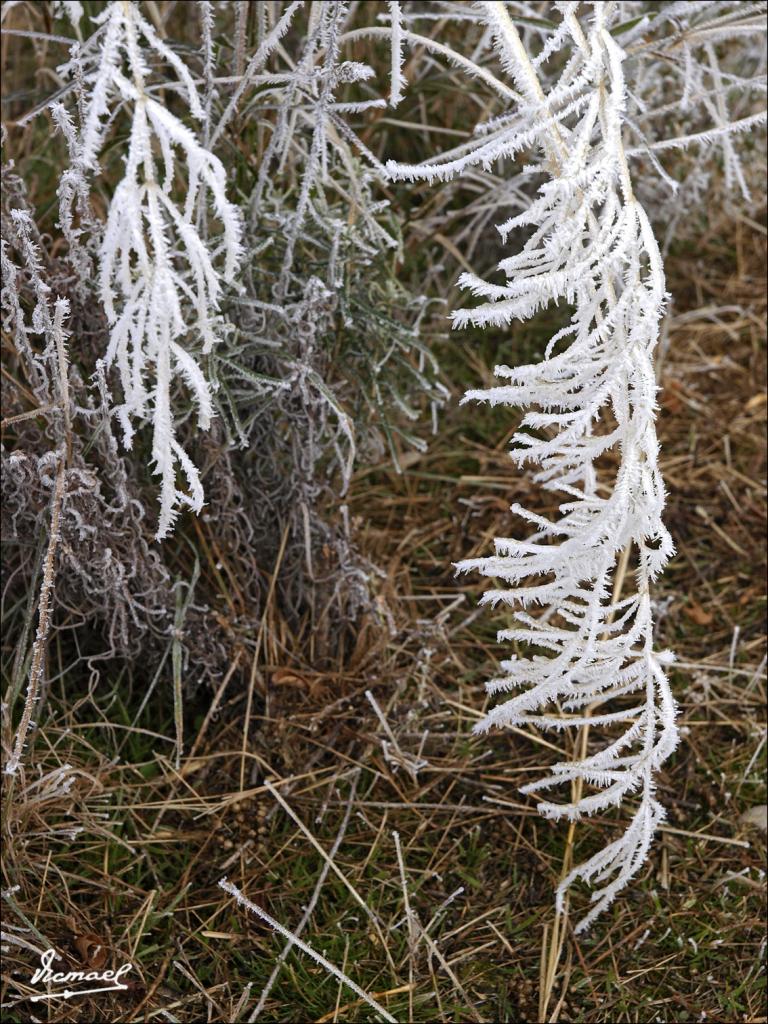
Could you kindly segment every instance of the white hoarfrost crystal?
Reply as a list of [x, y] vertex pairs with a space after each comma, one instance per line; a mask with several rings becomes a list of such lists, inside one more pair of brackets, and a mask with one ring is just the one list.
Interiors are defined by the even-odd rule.
[[[164, 106], [159, 93], [148, 85], [150, 57], [172, 66], [179, 82], [178, 92], [194, 118], [202, 122], [205, 115], [193, 78], [181, 59], [163, 42], [133, 2], [110, 3], [97, 21], [101, 27], [67, 69], [73, 71], [76, 60], [94, 68], [84, 76], [90, 92], [74, 168], [84, 174], [98, 169], [98, 159], [114, 108], [121, 104], [130, 112], [131, 122], [124, 173], [110, 204], [100, 252], [100, 292], [111, 330], [105, 362], [118, 366], [124, 401], [117, 411], [126, 446], [131, 448], [135, 421], [151, 417], [153, 428], [152, 455], [155, 472], [162, 478], [157, 538], [169, 534], [181, 504], [199, 512], [205, 500], [198, 470], [175, 438], [172, 390], [177, 378], [184, 381], [196, 405], [200, 427], [207, 430], [212, 414], [211, 389], [200, 365], [186, 347], [189, 340], [201, 340], [204, 354], [217, 342], [216, 318], [222, 283], [232, 281], [240, 259], [240, 212], [227, 200], [225, 172], [220, 160], [200, 144], [196, 134]], [[222, 229], [212, 241], [200, 234], [198, 211], [208, 203]], [[178, 202], [173, 188], [183, 180], [186, 195]], [[186, 477], [188, 491], [177, 487], [177, 469]]]
[[[504, 283], [494, 285], [466, 272], [459, 281], [485, 303], [453, 313], [454, 326], [501, 326], [528, 319], [552, 303], [570, 311], [569, 322], [550, 339], [540, 363], [495, 369], [504, 383], [487, 390], [469, 392], [464, 400], [529, 408], [514, 439], [513, 458], [519, 466], [537, 466], [534, 479], [565, 498], [553, 520], [515, 505], [512, 510], [532, 531], [525, 538], [498, 538], [494, 556], [460, 561], [457, 571], [475, 570], [506, 584], [483, 594], [482, 603], [514, 607], [513, 626], [500, 632], [498, 640], [521, 645], [521, 651], [502, 663], [500, 675], [486, 684], [490, 695], [515, 694], [492, 709], [476, 728], [531, 725], [544, 730], [589, 726], [616, 729], [606, 747], [579, 760], [557, 764], [545, 778], [527, 785], [523, 791], [538, 794], [562, 784], [573, 786], [570, 804], [541, 799], [539, 810], [548, 817], [574, 819], [632, 801], [632, 820], [619, 838], [568, 874], [558, 888], [557, 905], [562, 910], [565, 893], [577, 878], [595, 883], [594, 907], [578, 926], [584, 929], [641, 867], [664, 811], [655, 796], [654, 775], [676, 746], [675, 705], [664, 669], [673, 656], [654, 651], [650, 586], [674, 550], [661, 516], [665, 500], [654, 424], [656, 397], [653, 357], [666, 295], [662, 260], [646, 213], [633, 192], [622, 137], [626, 92], [623, 70], [624, 53], [607, 29], [612, 4], [594, 4], [586, 29], [574, 14], [577, 4], [558, 5], [564, 15], [551, 46], [573, 48], [561, 80], [547, 94], [504, 3], [477, 4], [493, 37], [495, 50], [518, 95], [517, 110], [486, 139], [454, 159], [417, 167], [387, 166], [393, 176], [439, 178], [539, 145], [546, 179], [525, 211], [499, 226], [502, 236], [528, 234], [519, 252], [499, 262]], [[611, 449], [618, 464], [610, 487], [597, 477], [597, 459]], [[618, 565], [633, 566], [625, 587], [617, 586]]]
[[[502, 4], [485, 4], [497, 44], [523, 96], [538, 113], [550, 176], [527, 211], [500, 226], [503, 234], [525, 225], [533, 232], [521, 252], [499, 264], [507, 283], [496, 287], [465, 273], [461, 283], [488, 301], [479, 307], [454, 313], [455, 326], [497, 324], [526, 319], [552, 302], [564, 301], [574, 309], [568, 325], [551, 338], [541, 363], [495, 371], [507, 383], [491, 390], [469, 392], [464, 399], [531, 407], [514, 438], [516, 463], [538, 465], [535, 480], [567, 497], [554, 522], [513, 505], [513, 512], [535, 529], [525, 540], [497, 539], [495, 557], [461, 561], [458, 571], [475, 570], [504, 581], [509, 587], [485, 592], [482, 601], [545, 609], [535, 617], [524, 610], [515, 612], [516, 627], [501, 631], [498, 638], [543, 652], [509, 659], [487, 687], [491, 695], [516, 690], [515, 696], [492, 709], [478, 727], [531, 724], [545, 730], [588, 725], [621, 727], [618, 739], [581, 761], [557, 763], [548, 776], [523, 788], [533, 794], [579, 780], [594, 791], [565, 804], [544, 800], [537, 806], [547, 817], [575, 819], [633, 799], [637, 802], [629, 825], [620, 838], [569, 873], [558, 888], [558, 908], [568, 887], [578, 878], [597, 883], [594, 908], [579, 924], [585, 928], [641, 867], [664, 811], [654, 794], [654, 774], [676, 746], [675, 706], [663, 667], [672, 656], [654, 653], [650, 585], [674, 550], [661, 518], [664, 499], [654, 422], [656, 387], [652, 360], [665, 298], [663, 263], [646, 214], [634, 195], [620, 136], [625, 95], [621, 50], [606, 29], [600, 4], [589, 35], [566, 13], [580, 65], [569, 84], [570, 95], [580, 100], [578, 116], [570, 128], [554, 121], [536, 75]], [[625, 549], [637, 558], [634, 593], [621, 599], [615, 592], [616, 568]], [[598, 486], [595, 460], [612, 447], [620, 460], [610, 492]], [[597, 420], [611, 425], [599, 435], [592, 431]]]

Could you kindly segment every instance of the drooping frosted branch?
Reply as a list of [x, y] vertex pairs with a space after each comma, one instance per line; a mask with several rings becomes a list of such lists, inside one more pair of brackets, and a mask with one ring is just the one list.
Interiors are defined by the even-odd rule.
[[[102, 15], [98, 49], [89, 55], [96, 65], [84, 79], [91, 88], [80, 139], [76, 170], [83, 174], [97, 170], [111, 111], [120, 102], [130, 111], [131, 123], [124, 175], [116, 188], [110, 204], [100, 251], [99, 291], [111, 328], [105, 363], [119, 369], [124, 401], [117, 410], [126, 447], [132, 447], [136, 420], [152, 419], [152, 456], [155, 473], [161, 477], [158, 539], [168, 535], [182, 504], [199, 513], [205, 499], [198, 471], [175, 437], [173, 394], [177, 382], [183, 381], [196, 404], [200, 429], [207, 430], [212, 416], [211, 390], [200, 365], [188, 350], [189, 340], [201, 341], [204, 354], [216, 344], [218, 332], [216, 318], [223, 282], [232, 282], [241, 256], [239, 211], [226, 199], [226, 175], [220, 160], [202, 146], [194, 132], [149, 93], [147, 57], [150, 53], [174, 69], [190, 114], [200, 122], [206, 117], [193, 78], [183, 62], [159, 37], [132, 2], [110, 3]], [[221, 228], [220, 237], [209, 243], [200, 236], [197, 225], [200, 204], [209, 204]], [[185, 195], [176, 199], [178, 169], [185, 177]], [[179, 469], [187, 481], [187, 491], [176, 485]]]
[[[674, 703], [664, 671], [672, 656], [654, 652], [650, 585], [674, 550], [661, 518], [664, 499], [654, 422], [656, 388], [652, 359], [665, 299], [662, 261], [646, 212], [634, 195], [622, 139], [626, 91], [622, 51], [607, 30], [605, 5], [596, 5], [588, 33], [574, 15], [576, 4], [565, 4], [556, 44], [573, 48], [566, 81], [545, 90], [504, 3], [481, 3], [502, 65], [522, 95], [521, 113], [500, 126], [488, 147], [462, 154], [452, 171], [540, 144], [546, 179], [526, 210], [499, 226], [503, 236], [526, 231], [528, 238], [519, 251], [498, 263], [504, 283], [493, 284], [467, 272], [459, 282], [484, 302], [453, 313], [454, 326], [503, 326], [528, 319], [549, 305], [567, 303], [573, 310], [568, 324], [551, 338], [541, 363], [516, 367], [498, 366], [499, 387], [468, 392], [464, 399], [527, 408], [511, 454], [518, 466], [532, 465], [542, 486], [565, 496], [553, 521], [515, 505], [512, 511], [534, 530], [528, 536], [497, 539], [495, 556], [460, 561], [457, 571], [475, 570], [506, 584], [485, 592], [481, 602], [515, 607], [514, 626], [499, 633], [499, 641], [519, 644], [521, 652], [502, 662], [500, 675], [488, 683], [489, 694], [515, 693], [490, 711], [476, 729], [527, 725], [556, 730], [589, 724], [622, 730], [605, 748], [577, 762], [563, 762], [523, 791], [536, 794], [578, 780], [592, 790], [565, 804], [542, 798], [538, 809], [548, 817], [573, 820], [635, 799], [633, 818], [621, 837], [569, 874], [558, 889], [558, 908], [569, 886], [579, 878], [596, 883], [595, 906], [579, 925], [585, 928], [640, 868], [664, 811], [655, 797], [655, 773], [677, 744]], [[635, 590], [629, 597], [614, 594], [617, 561], [629, 546], [636, 557]], [[599, 457], [612, 448], [620, 461], [609, 493], [597, 486]], [[393, 176], [434, 177], [435, 164], [426, 168], [388, 166]]]

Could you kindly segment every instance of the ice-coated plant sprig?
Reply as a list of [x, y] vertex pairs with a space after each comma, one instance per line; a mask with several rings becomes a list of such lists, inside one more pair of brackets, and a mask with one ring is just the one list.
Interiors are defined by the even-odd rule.
[[[522, 230], [530, 234], [519, 252], [499, 262], [506, 282], [494, 285], [466, 272], [459, 282], [486, 301], [453, 314], [454, 326], [500, 326], [528, 319], [552, 303], [567, 303], [572, 309], [569, 324], [551, 338], [541, 363], [495, 370], [507, 383], [487, 390], [468, 392], [464, 399], [529, 408], [514, 439], [514, 461], [537, 466], [536, 481], [566, 496], [554, 521], [514, 504], [513, 512], [534, 529], [525, 539], [497, 539], [495, 556], [458, 562], [457, 571], [477, 570], [508, 585], [485, 592], [481, 602], [514, 606], [515, 627], [499, 632], [499, 641], [515, 642], [529, 652], [502, 661], [502, 673], [486, 685], [492, 696], [515, 690], [515, 696], [492, 709], [476, 728], [532, 725], [542, 730], [593, 725], [621, 728], [607, 747], [578, 761], [556, 764], [548, 776], [523, 788], [534, 794], [564, 783], [578, 783], [571, 804], [544, 800], [537, 806], [547, 817], [573, 819], [634, 800], [632, 819], [622, 836], [566, 875], [557, 891], [557, 907], [562, 910], [566, 891], [578, 878], [595, 883], [594, 906], [577, 927], [585, 929], [641, 867], [664, 811], [655, 797], [655, 773], [676, 746], [675, 705], [664, 670], [672, 654], [654, 652], [650, 585], [674, 551], [661, 517], [665, 498], [654, 423], [656, 387], [652, 358], [666, 295], [662, 260], [646, 213], [634, 194], [622, 138], [626, 91], [623, 69], [624, 53], [609, 32], [613, 4], [595, 4], [588, 30], [575, 16], [576, 4], [559, 5], [564, 16], [555, 44], [573, 47], [561, 81], [547, 93], [504, 3], [479, 3], [493, 37], [495, 50], [521, 96], [520, 111], [495, 132], [490, 154], [482, 148], [454, 163], [480, 163], [539, 144], [547, 179], [526, 210], [499, 226], [503, 237]], [[630, 550], [636, 562], [634, 594], [613, 594], [617, 565]], [[611, 448], [620, 461], [609, 494], [598, 483], [596, 461]], [[388, 166], [398, 177], [448, 176], [455, 168], [444, 163], [426, 168]], [[597, 420], [606, 425], [600, 434], [593, 429]]]
[[[124, 174], [111, 199], [99, 255], [99, 291], [111, 328], [105, 363], [118, 366], [124, 401], [116, 411], [127, 449], [132, 446], [135, 421], [150, 417], [153, 425], [152, 454], [155, 473], [161, 476], [158, 539], [167, 536], [183, 504], [199, 513], [205, 499], [198, 469], [176, 439], [172, 391], [177, 380], [184, 380], [197, 406], [200, 429], [207, 430], [212, 416], [211, 388], [199, 363], [188, 350], [188, 342], [202, 341], [202, 353], [208, 353], [217, 341], [216, 316], [223, 282], [232, 282], [241, 256], [241, 224], [238, 209], [226, 199], [226, 174], [219, 159], [203, 147], [196, 134], [162, 103], [149, 83], [148, 55], [170, 65], [178, 77], [178, 93], [193, 117], [202, 123], [206, 116], [190, 71], [140, 13], [137, 3], [121, 1], [109, 4], [96, 20], [101, 26], [64, 70], [72, 73], [87, 66], [83, 79], [89, 90], [74, 171], [95, 172], [114, 110], [119, 104], [129, 110], [131, 121]], [[198, 209], [209, 202], [222, 231], [210, 242], [199, 234]], [[177, 486], [177, 469], [186, 477], [188, 492]], [[177, 200], [175, 190], [183, 179], [184, 196]]]

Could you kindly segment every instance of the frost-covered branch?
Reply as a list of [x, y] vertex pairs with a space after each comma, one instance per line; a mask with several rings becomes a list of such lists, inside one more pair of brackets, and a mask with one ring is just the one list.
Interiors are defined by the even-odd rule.
[[358, 997], [380, 1015], [386, 1021], [396, 1023], [396, 1019], [391, 1015], [367, 993], [350, 978], [324, 957], [293, 933], [283, 926], [261, 908], [246, 897], [235, 885], [225, 878], [220, 880], [219, 887], [235, 898], [237, 902], [266, 923], [276, 932], [285, 938], [303, 952], [307, 954], [325, 970], [351, 989]]
[[[568, 887], [579, 878], [599, 883], [592, 912], [580, 923], [585, 928], [641, 866], [664, 810], [655, 798], [655, 773], [677, 744], [674, 703], [664, 671], [672, 656], [654, 652], [650, 585], [674, 550], [661, 518], [664, 499], [654, 422], [656, 388], [652, 359], [665, 299], [663, 264], [646, 212], [633, 193], [622, 137], [626, 93], [623, 52], [607, 30], [611, 5], [597, 5], [588, 33], [574, 15], [576, 4], [565, 4], [558, 44], [570, 43], [574, 53], [562, 78], [547, 94], [504, 3], [481, 4], [503, 67], [523, 96], [522, 112], [497, 131], [489, 147], [459, 157], [455, 170], [540, 144], [548, 177], [527, 209], [499, 226], [503, 237], [523, 230], [529, 237], [519, 252], [499, 262], [504, 284], [493, 284], [467, 273], [459, 281], [485, 302], [453, 313], [454, 326], [502, 326], [529, 319], [549, 304], [569, 304], [570, 322], [551, 338], [541, 363], [517, 367], [497, 366], [496, 373], [506, 383], [488, 390], [468, 392], [464, 400], [528, 407], [512, 451], [517, 465], [534, 464], [539, 483], [566, 496], [554, 521], [515, 505], [512, 512], [534, 529], [527, 537], [497, 539], [495, 556], [459, 562], [458, 571], [476, 570], [507, 585], [484, 593], [482, 602], [515, 606], [515, 627], [500, 631], [498, 640], [519, 644], [527, 652], [502, 662], [502, 674], [487, 684], [490, 695], [515, 691], [515, 696], [491, 710], [477, 728], [532, 725], [544, 730], [592, 724], [621, 727], [621, 734], [604, 749], [578, 762], [558, 763], [547, 777], [524, 788], [536, 793], [579, 779], [595, 791], [566, 805], [543, 799], [538, 808], [548, 817], [575, 819], [635, 798], [639, 802], [625, 834], [569, 874], [558, 889], [559, 908]], [[630, 597], [611, 597], [617, 561], [629, 545], [637, 555], [636, 590]], [[611, 448], [620, 458], [613, 487], [608, 495], [597, 486], [597, 461]], [[394, 176], [430, 177], [435, 168], [389, 167]], [[606, 425], [602, 434], [592, 429], [598, 420]]]
[[[644, 204], [634, 189], [628, 158], [646, 154], [663, 183], [678, 188], [651, 152], [716, 139], [723, 147], [726, 185], [749, 191], [732, 139], [765, 117], [750, 110], [734, 118], [729, 97], [750, 96], [760, 83], [751, 60], [747, 79], [727, 73], [713, 42], [746, 36], [759, 5], [584, 3], [570, 1], [551, 5], [561, 18], [555, 26], [533, 19], [526, 3], [480, 2], [455, 16], [479, 23], [484, 47], [504, 69], [493, 90], [510, 81], [518, 98], [514, 108], [481, 124], [471, 140], [420, 165], [386, 164], [393, 179], [442, 181], [535, 151], [507, 191], [520, 212], [497, 225], [503, 240], [515, 239], [517, 249], [498, 263], [501, 284], [465, 272], [459, 282], [483, 303], [453, 312], [453, 326], [502, 328], [554, 305], [564, 312], [563, 326], [550, 338], [541, 362], [516, 367], [496, 366], [500, 386], [468, 392], [464, 399], [526, 409], [511, 454], [518, 467], [532, 465], [541, 487], [565, 496], [552, 519], [514, 504], [511, 511], [530, 529], [526, 535], [497, 539], [494, 556], [460, 561], [457, 572], [477, 571], [504, 584], [484, 592], [481, 603], [513, 607], [513, 625], [497, 636], [518, 648], [486, 686], [490, 695], [515, 694], [486, 715], [476, 729], [531, 725], [541, 730], [604, 725], [612, 734], [604, 749], [555, 765], [547, 776], [523, 789], [541, 795], [562, 784], [571, 784], [571, 803], [542, 798], [538, 809], [548, 817], [573, 820], [632, 801], [632, 818], [620, 838], [569, 872], [557, 889], [557, 907], [562, 911], [566, 892], [578, 878], [594, 884], [593, 907], [577, 927], [584, 930], [642, 866], [664, 809], [655, 797], [656, 774], [677, 744], [675, 703], [664, 671], [674, 656], [654, 649], [651, 586], [674, 551], [661, 517], [665, 500], [655, 428], [656, 391], [653, 358], [666, 299], [662, 257]], [[699, 103], [707, 116], [701, 131], [675, 136], [672, 118]], [[632, 593], [622, 594], [623, 566], [635, 568]], [[607, 452], [616, 468], [609, 488], [600, 467]], [[536, 194], [525, 202], [525, 188], [535, 175], [545, 177]], [[668, 104], [667, 119], [654, 119], [660, 94]], [[456, 15], [452, 4], [439, 4], [446, 17]], [[681, 121], [698, 128], [700, 117]], [[406, 24], [426, 16], [419, 10]], [[679, 89], [668, 85], [679, 74]]]
[[[153, 428], [152, 455], [155, 472], [162, 478], [157, 538], [168, 535], [182, 504], [199, 513], [205, 497], [197, 468], [176, 439], [172, 392], [177, 381], [184, 381], [197, 407], [200, 429], [207, 430], [212, 416], [211, 389], [200, 364], [189, 351], [190, 342], [202, 341], [202, 353], [208, 353], [219, 339], [216, 317], [223, 282], [232, 282], [241, 256], [239, 211], [226, 199], [226, 176], [221, 161], [199, 143], [198, 136], [148, 90], [149, 55], [170, 65], [179, 79], [181, 95], [194, 118], [203, 122], [205, 113], [190, 71], [141, 15], [137, 4], [123, 1], [109, 4], [98, 20], [97, 46], [74, 58], [64, 70], [74, 73], [81, 59], [95, 64], [84, 80], [90, 90], [74, 169], [83, 175], [98, 170], [98, 160], [114, 109], [120, 103], [130, 111], [131, 123], [124, 175], [112, 196], [99, 256], [99, 289], [111, 329], [105, 363], [119, 369], [124, 401], [117, 410], [126, 447], [132, 447], [135, 421], [151, 417]], [[216, 243], [208, 243], [198, 232], [198, 210], [209, 203], [222, 231]], [[184, 199], [176, 200], [174, 187], [183, 176]], [[188, 491], [177, 486], [177, 470], [186, 478]]]

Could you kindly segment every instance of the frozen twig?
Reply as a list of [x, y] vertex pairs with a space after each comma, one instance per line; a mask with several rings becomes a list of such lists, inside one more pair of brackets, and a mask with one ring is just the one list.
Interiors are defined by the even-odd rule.
[[391, 1015], [351, 979], [306, 943], [279, 923], [261, 908], [252, 902], [233, 884], [226, 879], [222, 879], [219, 883], [220, 887], [235, 898], [239, 904], [257, 916], [279, 934], [289, 940], [327, 971], [347, 986], [368, 1005], [383, 1017], [385, 1021], [397, 1024], [396, 1018]]

